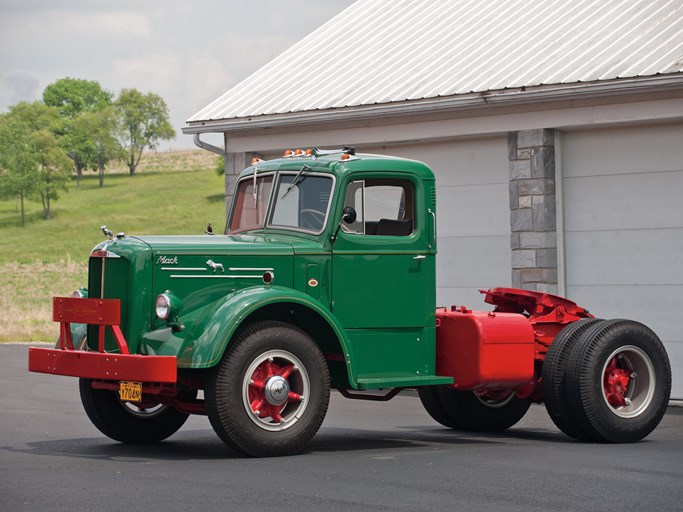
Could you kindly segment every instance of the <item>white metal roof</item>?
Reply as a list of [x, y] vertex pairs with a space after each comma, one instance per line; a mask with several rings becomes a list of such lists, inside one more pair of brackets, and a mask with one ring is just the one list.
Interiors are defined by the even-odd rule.
[[683, 73], [683, 0], [359, 0], [341, 13], [194, 115], [187, 122], [192, 125], [205, 122], [287, 114], [299, 112], [317, 112], [343, 108], [417, 101], [491, 91], [559, 84], [596, 83], [617, 79]]

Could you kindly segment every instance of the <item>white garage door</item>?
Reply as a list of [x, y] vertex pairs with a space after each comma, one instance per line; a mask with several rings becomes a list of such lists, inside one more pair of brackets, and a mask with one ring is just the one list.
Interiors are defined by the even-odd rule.
[[428, 164], [435, 173], [437, 182], [438, 251], [437, 262], [437, 302], [438, 306], [465, 305], [474, 309], [489, 309], [478, 290], [498, 286], [511, 286], [510, 218], [509, 201], [507, 142], [505, 138], [492, 138], [413, 145], [404, 145], [379, 148], [369, 151], [420, 160]]
[[636, 319], [650, 326], [666, 344], [673, 370], [673, 398], [683, 398], [683, 330], [680, 317], [683, 300], [683, 124], [646, 126], [564, 133], [563, 149], [567, 295], [600, 317]]

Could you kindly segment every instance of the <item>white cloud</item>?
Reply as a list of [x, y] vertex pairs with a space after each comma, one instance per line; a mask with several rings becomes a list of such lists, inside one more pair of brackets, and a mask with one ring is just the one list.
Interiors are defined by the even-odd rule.
[[152, 34], [150, 19], [147, 14], [128, 11], [114, 12], [69, 12], [54, 10], [47, 10], [40, 17], [32, 19], [32, 24], [35, 29], [34, 35], [48, 31], [54, 31], [55, 27], [59, 27], [60, 32], [67, 34], [76, 34], [80, 39], [93, 38], [97, 40], [135, 36], [149, 38]]
[[185, 120], [349, 5], [354, 0], [329, 0], [311, 3], [303, 0], [170, 0], [157, 1], [119, 0], [115, 2], [100, 2], [89, 0], [0, 0], [0, 112], [18, 101], [39, 99], [45, 87], [56, 80], [67, 76], [97, 81], [105, 88], [117, 93], [123, 88], [136, 88], [143, 92], [154, 92], [162, 96], [169, 106], [173, 124], [180, 136], [169, 147], [192, 147], [191, 137], [179, 134]]
[[5, 101], [9, 104], [15, 104], [22, 101], [32, 101], [38, 98], [42, 93], [42, 89], [39, 88], [40, 83], [38, 78], [32, 74], [20, 71], [16, 71], [0, 76], [0, 100]]
[[117, 89], [133, 87], [147, 91], [171, 90], [181, 77], [182, 64], [177, 57], [167, 54], [152, 54], [148, 56], [116, 58], [112, 61], [108, 75], [108, 81]]

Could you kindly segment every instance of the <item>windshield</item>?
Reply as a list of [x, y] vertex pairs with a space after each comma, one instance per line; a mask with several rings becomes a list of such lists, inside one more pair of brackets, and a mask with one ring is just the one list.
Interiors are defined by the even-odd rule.
[[328, 176], [297, 173], [282, 175], [277, 186], [273, 211], [270, 218], [269, 225], [286, 227], [316, 232], [321, 232], [325, 226], [331, 195], [333, 180]]
[[328, 212], [333, 184], [333, 179], [329, 176], [309, 173], [305, 170], [280, 175], [274, 195], [272, 210], [268, 213], [271, 192], [273, 188], [274, 174], [258, 175], [254, 178], [250, 177], [245, 178], [239, 183], [234, 201], [234, 207], [228, 231], [229, 234], [250, 230], [263, 229], [265, 225], [288, 228], [319, 233], [324, 229]]
[[257, 176], [254, 180], [250, 177], [242, 180], [239, 184], [235, 199], [233, 214], [229, 228], [228, 233], [234, 233], [249, 230], [263, 228], [266, 216], [270, 194], [273, 182], [273, 175]]

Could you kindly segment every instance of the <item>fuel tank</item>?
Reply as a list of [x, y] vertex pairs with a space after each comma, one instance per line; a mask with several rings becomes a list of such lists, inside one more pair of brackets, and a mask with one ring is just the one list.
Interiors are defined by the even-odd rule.
[[463, 308], [450, 307], [452, 309], [438, 308], [436, 314], [437, 323], [436, 346], [436, 368], [438, 376], [450, 376], [454, 378], [453, 388], [465, 390], [475, 390], [513, 388], [529, 383], [534, 376], [534, 331], [528, 319], [523, 314], [474, 311]]

